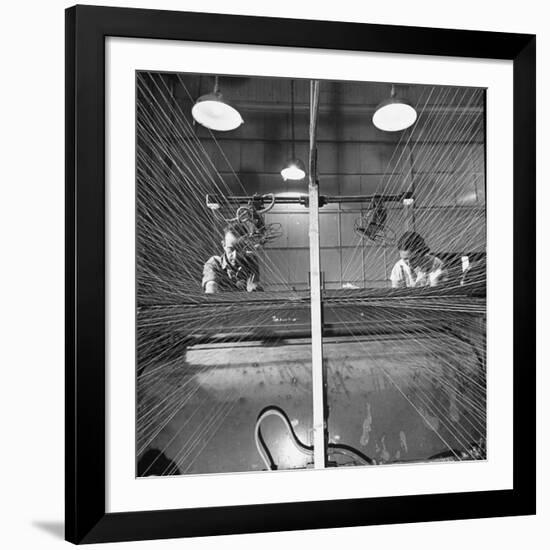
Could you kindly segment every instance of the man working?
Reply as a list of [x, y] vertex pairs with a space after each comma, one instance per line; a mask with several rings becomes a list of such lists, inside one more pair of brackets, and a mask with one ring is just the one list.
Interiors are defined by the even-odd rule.
[[248, 253], [245, 249], [245, 243], [248, 232], [244, 224], [235, 223], [224, 228], [224, 237], [222, 241], [224, 252], [221, 256], [212, 256], [205, 264], [203, 270], [202, 286], [205, 293], [214, 293], [232, 291], [253, 291], [262, 290], [259, 286], [259, 269], [257, 257], [254, 253]]
[[447, 279], [447, 274], [442, 261], [430, 252], [423, 238], [417, 232], [407, 231], [401, 237], [398, 242], [398, 247], [400, 258], [393, 267], [390, 277], [393, 288], [436, 286], [443, 282]]

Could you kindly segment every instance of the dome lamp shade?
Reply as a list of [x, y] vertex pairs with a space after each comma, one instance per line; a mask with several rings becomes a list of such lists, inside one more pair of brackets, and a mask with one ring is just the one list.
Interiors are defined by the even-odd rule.
[[292, 158], [288, 163], [281, 171], [281, 174], [284, 180], [295, 180], [293, 181], [301, 180], [305, 178], [306, 174], [305, 168], [303, 163], [300, 159]]
[[230, 131], [236, 129], [244, 122], [238, 110], [225, 100], [218, 88], [218, 76], [216, 80], [214, 91], [198, 98], [195, 103], [192, 109], [192, 117], [201, 125], [211, 130], [220, 131]]
[[393, 85], [392, 87], [391, 97], [381, 102], [377, 107], [373, 116], [373, 124], [379, 129], [383, 131], [392, 132], [400, 131], [410, 127], [414, 124], [417, 118], [417, 113], [413, 106], [402, 98], [396, 97]]

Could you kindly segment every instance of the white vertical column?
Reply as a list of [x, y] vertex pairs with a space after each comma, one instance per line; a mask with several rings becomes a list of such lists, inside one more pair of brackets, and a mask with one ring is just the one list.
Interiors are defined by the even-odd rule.
[[319, 221], [319, 191], [316, 176], [316, 129], [318, 108], [319, 86], [319, 81], [311, 81], [310, 120], [310, 148], [309, 171], [309, 238], [310, 260], [310, 291], [312, 362], [313, 431], [314, 463], [315, 469], [321, 469], [326, 466], [325, 461], [326, 454], [324, 401], [325, 397], [325, 380], [322, 339], [321, 284]]
[[325, 429], [324, 406], [324, 386], [325, 382], [323, 357], [322, 336], [321, 293], [320, 268], [318, 192], [318, 185], [309, 183], [309, 236], [310, 258], [310, 290], [312, 365], [312, 381], [314, 445], [314, 468], [325, 468]]

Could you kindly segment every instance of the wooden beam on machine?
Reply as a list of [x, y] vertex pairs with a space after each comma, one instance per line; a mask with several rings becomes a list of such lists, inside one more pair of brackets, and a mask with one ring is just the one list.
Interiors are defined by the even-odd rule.
[[321, 294], [320, 240], [319, 229], [319, 187], [317, 177], [317, 154], [316, 135], [319, 104], [319, 81], [312, 80], [310, 84], [309, 173], [309, 239], [310, 261], [310, 291], [312, 363], [313, 429], [314, 464], [315, 469], [326, 468], [326, 438], [325, 393], [326, 376], [323, 358], [322, 325]]

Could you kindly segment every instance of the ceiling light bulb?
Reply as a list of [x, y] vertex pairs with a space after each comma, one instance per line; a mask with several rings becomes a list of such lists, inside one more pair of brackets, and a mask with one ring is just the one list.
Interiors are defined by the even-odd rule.
[[193, 106], [192, 111], [193, 118], [200, 124], [208, 129], [220, 131], [228, 131], [236, 129], [244, 122], [239, 112], [227, 102], [223, 100], [223, 96], [218, 92], [214, 92], [200, 97]]
[[375, 126], [381, 130], [391, 132], [403, 130], [411, 126], [417, 120], [417, 114], [415, 109], [408, 103], [401, 99], [394, 97], [380, 103], [375, 112], [372, 119]]
[[284, 180], [300, 180], [304, 178], [306, 174], [304, 166], [302, 162], [298, 159], [292, 159], [282, 171], [281, 169], [281, 174]]

